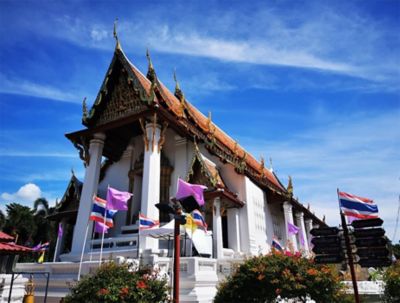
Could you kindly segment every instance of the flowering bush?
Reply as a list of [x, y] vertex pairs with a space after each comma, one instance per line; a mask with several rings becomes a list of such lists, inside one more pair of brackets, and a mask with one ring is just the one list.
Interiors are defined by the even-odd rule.
[[385, 273], [383, 279], [385, 283], [384, 298], [385, 302], [400, 302], [400, 260], [398, 260], [398, 261], [388, 268]]
[[157, 272], [147, 269], [130, 270], [129, 266], [125, 264], [121, 265], [111, 262], [102, 265], [94, 275], [89, 275], [85, 277], [75, 286], [71, 290], [71, 294], [66, 297], [64, 303], [96, 303], [100, 302], [107, 303], [128, 303], [133, 302], [148, 303], [169, 302], [168, 297], [168, 288], [166, 280], [160, 278]]
[[343, 303], [349, 300], [344, 293], [343, 286], [335, 268], [324, 265], [317, 265], [311, 260], [297, 256], [290, 256], [274, 252], [267, 255], [255, 257], [248, 259], [245, 263], [238, 267], [237, 271], [224, 282], [219, 285], [217, 294], [214, 303], [243, 302], [276, 302], [277, 297], [295, 299], [305, 303], [307, 298], [313, 299], [317, 302], [328, 302], [332, 303], [337, 302]]

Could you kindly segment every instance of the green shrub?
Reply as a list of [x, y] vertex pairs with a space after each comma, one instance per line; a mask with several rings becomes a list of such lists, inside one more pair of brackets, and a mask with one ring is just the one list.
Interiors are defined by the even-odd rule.
[[400, 260], [398, 260], [387, 269], [384, 275], [383, 279], [385, 283], [384, 298], [385, 302], [389, 302], [392, 303], [396, 302], [400, 302]]
[[214, 303], [243, 302], [275, 302], [276, 297], [296, 299], [306, 303], [306, 298], [310, 298], [318, 302], [341, 302], [339, 303], [347, 302], [348, 299], [344, 293], [344, 287], [335, 268], [324, 265], [317, 265], [311, 260], [297, 256], [287, 256], [276, 252], [267, 255], [259, 256], [248, 259], [245, 263], [238, 267], [237, 271], [224, 282], [219, 285], [217, 294]]
[[71, 290], [71, 294], [65, 297], [64, 303], [112, 303], [116, 302], [121, 303], [132, 303], [130, 302], [150, 303], [169, 302], [168, 297], [168, 288], [166, 279], [160, 279], [157, 272], [147, 269], [131, 270], [127, 264], [119, 265], [113, 262], [109, 262], [104, 264], [97, 270], [95, 274], [86, 276], [75, 286]]

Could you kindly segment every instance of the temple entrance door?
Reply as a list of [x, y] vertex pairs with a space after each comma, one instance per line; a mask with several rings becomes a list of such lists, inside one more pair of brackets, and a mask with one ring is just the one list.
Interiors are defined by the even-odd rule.
[[223, 244], [223, 248], [229, 248], [228, 245], [228, 222], [226, 212], [225, 213], [221, 215], [222, 231]]

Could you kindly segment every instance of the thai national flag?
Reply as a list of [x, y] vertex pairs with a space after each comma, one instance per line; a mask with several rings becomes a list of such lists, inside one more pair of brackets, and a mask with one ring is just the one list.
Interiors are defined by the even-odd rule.
[[139, 214], [139, 228], [140, 230], [152, 228], [159, 225], [159, 221], [149, 218], [141, 214]]
[[193, 209], [192, 215], [193, 221], [197, 226], [201, 227], [205, 230], [207, 230], [207, 225], [200, 211], [196, 209], [194, 211]]
[[[118, 211], [114, 210], [106, 209], [107, 201], [96, 196], [94, 198], [92, 211], [90, 216], [90, 220], [96, 221], [101, 223], [105, 223], [105, 225], [109, 227], [113, 227], [113, 218], [114, 214]], [[105, 215], [106, 213], [106, 219], [105, 217], [104, 219]]]
[[277, 239], [273, 238], [272, 243], [272, 247], [279, 251], [283, 251], [283, 248]]
[[373, 202], [373, 200], [366, 198], [360, 197], [350, 194], [343, 192], [339, 192], [339, 197], [340, 207], [344, 215], [354, 217], [358, 219], [370, 219], [379, 217], [378, 212], [378, 207]]

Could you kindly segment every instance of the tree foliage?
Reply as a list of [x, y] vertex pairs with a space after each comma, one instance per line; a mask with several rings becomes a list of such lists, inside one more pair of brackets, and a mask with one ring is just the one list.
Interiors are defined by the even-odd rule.
[[384, 275], [383, 279], [385, 283], [384, 298], [385, 302], [389, 302], [392, 303], [396, 302], [400, 302], [400, 260], [398, 260], [387, 269]]
[[71, 289], [71, 294], [64, 298], [64, 303], [96, 303], [100, 302], [107, 303], [128, 303], [132, 302], [149, 303], [169, 302], [168, 297], [168, 289], [166, 280], [160, 278], [156, 272], [149, 269], [139, 269], [133, 270], [126, 264], [120, 265], [110, 262], [102, 265], [94, 275], [88, 275], [81, 280], [78, 284]]
[[24, 244], [31, 240], [36, 233], [37, 229], [34, 218], [34, 212], [29, 207], [16, 203], [11, 203], [6, 206], [6, 210], [7, 216], [6, 221], [4, 227], [4, 231], [14, 236], [18, 236], [18, 243]]
[[237, 271], [224, 282], [219, 285], [217, 294], [214, 303], [243, 302], [275, 302], [278, 295], [282, 298], [295, 299], [302, 302], [306, 302], [307, 298], [313, 299], [317, 302], [347, 302], [348, 298], [344, 295], [344, 290], [337, 272], [334, 268], [324, 265], [315, 265], [312, 260], [300, 257], [289, 256], [275, 252], [267, 255], [259, 256], [248, 259], [245, 263], [238, 267]]
[[392, 249], [393, 253], [396, 258], [396, 259], [400, 259], [400, 242], [397, 244], [392, 245]]

